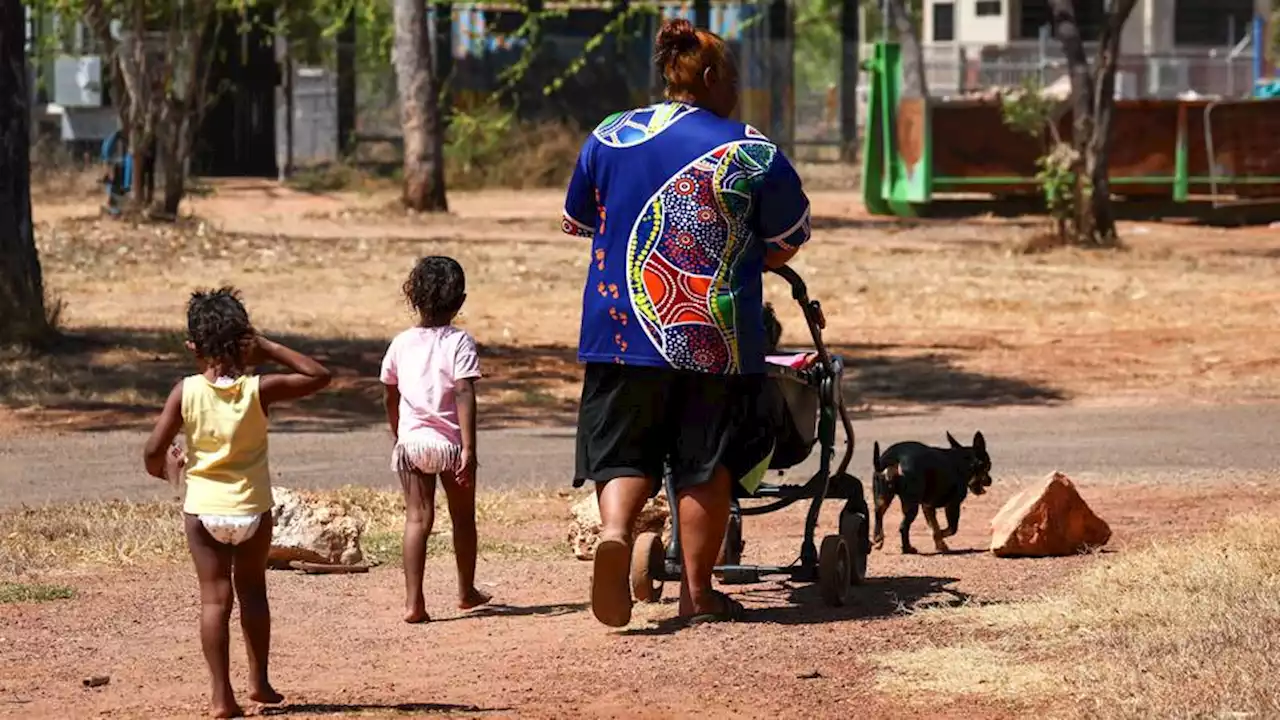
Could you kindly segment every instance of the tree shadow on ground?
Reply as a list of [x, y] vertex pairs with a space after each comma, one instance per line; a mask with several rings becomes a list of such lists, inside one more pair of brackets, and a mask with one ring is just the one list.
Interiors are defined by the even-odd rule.
[[[1113, 203], [1113, 212], [1117, 220], [1136, 222], [1160, 222], [1177, 221], [1209, 227], [1233, 227], [1268, 224], [1280, 219], [1280, 202], [1273, 200], [1221, 205], [1205, 200], [1177, 203], [1164, 199], [1127, 198]], [[1004, 220], [1002, 224], [1029, 227], [1047, 226], [1050, 222], [1043, 199], [1038, 196], [1029, 195], [1000, 198], [954, 199], [936, 199], [927, 206], [925, 218], [900, 219], [892, 217], [876, 218], [893, 223], [905, 223], [908, 227], [924, 222], [940, 222], [992, 217]]]
[[[97, 431], [146, 426], [153, 422], [174, 384], [197, 369], [178, 332], [143, 329], [90, 328], [66, 334], [51, 353], [39, 355], [0, 350], [0, 406], [25, 410], [37, 424], [43, 423], [70, 430]], [[481, 344], [480, 353], [485, 378], [481, 383], [479, 420], [482, 428], [571, 424], [576, 417], [576, 401], [559, 398], [556, 393], [580, 382], [581, 372], [572, 348], [548, 346], [493, 346]], [[275, 427], [297, 431], [343, 431], [385, 423], [380, 369], [387, 342], [382, 340], [275, 335], [274, 339], [318, 359], [334, 373], [330, 388], [312, 397], [271, 408]]]
[[1039, 228], [1047, 225], [1049, 219], [1041, 217], [1023, 217], [1034, 213], [1020, 212], [995, 213], [991, 211], [982, 212], [974, 210], [968, 210], [954, 214], [912, 218], [902, 218], [891, 216], [850, 217], [835, 215], [816, 215], [811, 218], [811, 228], [816, 232], [846, 230], [881, 230], [889, 232], [899, 232], [918, 228], [954, 226], [957, 219], [975, 219], [993, 216], [1002, 218], [1001, 226], [1015, 228]]
[[337, 715], [346, 716], [367, 713], [392, 713], [408, 715], [437, 715], [490, 713], [511, 712], [511, 707], [485, 708], [473, 705], [465, 705], [445, 703], [411, 703], [392, 704], [370, 703], [302, 703], [263, 708], [262, 715], [267, 716], [312, 715]]
[[841, 357], [845, 364], [844, 396], [847, 405], [914, 405], [934, 407], [981, 407], [1045, 405], [1063, 402], [1068, 398], [1058, 389], [1021, 379], [973, 372], [958, 366], [963, 349], [939, 347], [917, 349], [913, 354], [904, 354], [904, 349], [889, 345], [840, 345], [832, 348], [831, 352]]
[[[19, 410], [18, 417], [33, 424], [74, 431], [99, 431], [149, 427], [176, 381], [196, 370], [179, 332], [138, 329], [92, 328], [69, 333], [52, 353], [38, 356], [0, 350], [0, 406]], [[844, 345], [832, 349], [846, 361], [845, 401], [853, 410], [870, 405], [879, 414], [898, 406], [927, 407], [1050, 404], [1066, 399], [1058, 390], [1017, 379], [977, 373], [961, 368], [965, 348], [928, 348], [881, 345]], [[582, 372], [572, 347], [480, 345], [485, 380], [481, 381], [479, 422], [482, 429], [521, 427], [573, 427]], [[339, 432], [382, 425], [385, 419], [379, 371], [386, 344], [383, 340], [282, 335], [277, 339], [317, 358], [335, 373], [331, 386], [317, 396], [271, 408], [276, 428], [306, 432]]]
[[[763, 623], [781, 625], [810, 625], [852, 620], [885, 619], [923, 608], [958, 607], [970, 602], [971, 596], [949, 586], [959, 581], [954, 577], [902, 576], [866, 579], [862, 585], [854, 586], [845, 605], [841, 607], [830, 607], [824, 603], [817, 584], [800, 584], [787, 581], [771, 586], [731, 593], [752, 602], [737, 623]], [[689, 626], [686, 621], [678, 617], [661, 620], [653, 626], [624, 631], [619, 634], [646, 636], [673, 634]]]

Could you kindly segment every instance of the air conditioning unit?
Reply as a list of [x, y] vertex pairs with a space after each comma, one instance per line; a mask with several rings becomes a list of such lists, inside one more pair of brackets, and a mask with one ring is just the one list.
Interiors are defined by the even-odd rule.
[[1189, 66], [1186, 59], [1162, 57], [1164, 58], [1149, 58], [1147, 71], [1148, 85], [1148, 95], [1158, 98], [1176, 98], [1182, 93], [1190, 89]]
[[103, 64], [101, 56], [72, 56], [64, 55], [56, 58], [54, 62], [54, 72], [53, 103], [66, 108], [97, 108], [103, 105]]

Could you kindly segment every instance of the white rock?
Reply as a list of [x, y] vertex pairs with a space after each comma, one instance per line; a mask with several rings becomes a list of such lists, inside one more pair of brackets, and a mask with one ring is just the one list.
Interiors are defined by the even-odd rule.
[[273, 566], [286, 566], [292, 561], [332, 564], [355, 565], [363, 561], [360, 539], [365, 526], [363, 518], [351, 513], [340, 505], [325, 500], [313, 494], [281, 487], [272, 487], [274, 506], [272, 512], [275, 523], [269, 561]]
[[[595, 492], [590, 492], [572, 505], [569, 510], [572, 517], [568, 535], [569, 546], [575, 557], [580, 560], [592, 560], [599, 540], [602, 524]], [[664, 544], [669, 540], [671, 528], [670, 513], [665, 494], [661, 493], [656, 497], [647, 501], [633, 527], [633, 538], [644, 532], [656, 532], [661, 534]]]

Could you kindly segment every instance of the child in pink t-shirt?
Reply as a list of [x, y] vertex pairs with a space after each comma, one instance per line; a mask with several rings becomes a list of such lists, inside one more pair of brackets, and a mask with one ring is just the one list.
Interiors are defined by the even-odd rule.
[[420, 259], [402, 288], [407, 300], [419, 316], [420, 324], [395, 336], [382, 362], [381, 381], [385, 387], [385, 408], [395, 442], [392, 465], [402, 484], [406, 515], [402, 552], [406, 586], [406, 623], [429, 622], [422, 589], [427, 540], [434, 522], [434, 500], [437, 475], [445, 491], [453, 527], [453, 540], [458, 575], [459, 607], [467, 610], [487, 603], [491, 599], [474, 586], [477, 546], [475, 515], [476, 431], [475, 381], [481, 377], [474, 338], [451, 324], [465, 301], [465, 277], [462, 267], [452, 258], [433, 256]]

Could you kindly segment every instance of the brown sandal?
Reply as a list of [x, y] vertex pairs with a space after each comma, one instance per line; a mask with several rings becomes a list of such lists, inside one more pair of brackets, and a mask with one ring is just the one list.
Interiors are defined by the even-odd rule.
[[690, 617], [686, 623], [690, 626], [694, 626], [708, 623], [727, 622], [736, 622], [742, 620], [745, 614], [745, 606], [719, 591], [712, 592], [722, 602], [723, 607], [720, 611], [695, 615]]
[[591, 600], [593, 615], [602, 623], [611, 627], [624, 627], [630, 622], [632, 609], [631, 591], [629, 579], [631, 550], [627, 542], [620, 537], [602, 537], [595, 550], [591, 583]]

